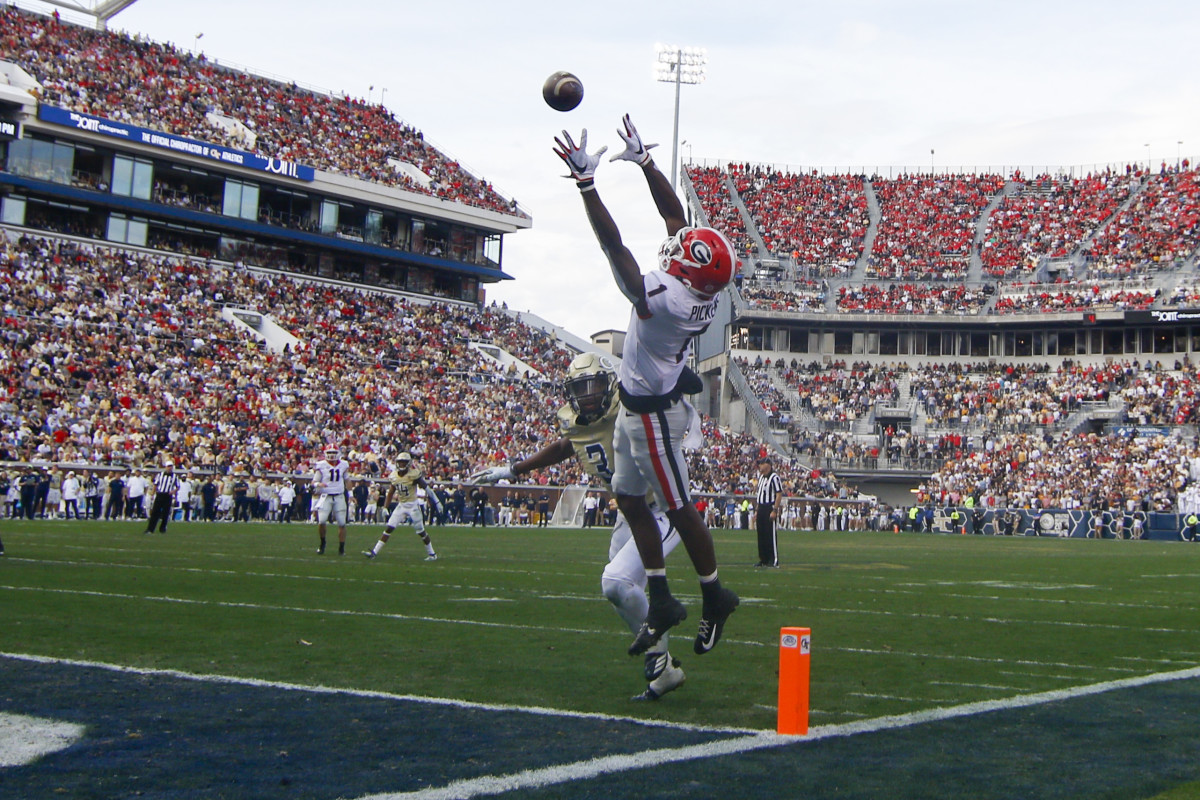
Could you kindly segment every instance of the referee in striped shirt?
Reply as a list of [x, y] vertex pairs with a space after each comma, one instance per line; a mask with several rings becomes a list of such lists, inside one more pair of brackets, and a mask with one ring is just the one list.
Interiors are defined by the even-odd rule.
[[778, 567], [776, 524], [776, 503], [782, 491], [782, 484], [778, 474], [774, 472], [770, 460], [762, 457], [758, 462], [758, 469], [760, 477], [757, 490], [757, 499], [756, 526], [758, 543], [759, 561], [755, 566], [773, 568]]
[[165, 534], [168, 522], [172, 513], [176, 493], [179, 487], [179, 479], [174, 470], [173, 462], [167, 462], [164, 468], [154, 479], [156, 494], [149, 516], [146, 534], [152, 534], [157, 523], [159, 528], [158, 532]]

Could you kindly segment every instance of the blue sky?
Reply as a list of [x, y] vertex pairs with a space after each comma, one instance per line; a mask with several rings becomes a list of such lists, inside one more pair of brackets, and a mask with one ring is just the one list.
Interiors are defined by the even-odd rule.
[[[907, 165], [940, 168], [1083, 165], [1167, 159], [1200, 152], [1200, 76], [1193, 57], [1200, 25], [1200, 4], [1177, 2], [948, 2], [671, 2], [607, 5], [515, 0], [505, 3], [449, 1], [425, 4], [354, 0], [333, 3], [272, 0], [142, 0], [115, 17], [110, 27], [191, 48], [197, 41], [208, 56], [329, 90], [378, 100], [534, 214], [534, 228], [507, 239], [504, 269], [518, 279], [491, 287], [489, 296], [540, 314], [582, 335], [627, 325], [628, 310], [591, 235], [573, 186], [550, 150], [555, 133], [588, 127], [592, 144], [618, 149], [615, 128], [628, 111], [648, 141], [662, 142], [657, 159], [668, 174], [675, 88], [652, 79], [656, 41], [707, 48], [708, 80], [683, 89], [680, 128], [682, 158], [875, 171]], [[638, 170], [628, 163], [604, 163], [596, 183], [644, 270], [649, 270], [663, 233]], [[556, 113], [541, 102], [540, 83], [558, 68], [576, 72], [585, 83], [585, 103], [568, 114]]]

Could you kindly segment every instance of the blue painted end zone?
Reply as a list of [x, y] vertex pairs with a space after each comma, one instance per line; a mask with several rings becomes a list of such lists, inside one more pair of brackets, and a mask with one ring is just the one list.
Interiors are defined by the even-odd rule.
[[625, 721], [561, 717], [436, 705], [392, 699], [246, 686], [159, 675], [124, 673], [97, 667], [36, 663], [0, 657], [0, 710], [87, 725], [87, 735], [73, 747], [27, 766], [0, 770], [3, 797], [119, 798], [132, 797], [208, 800], [290, 797], [323, 800], [374, 793], [409, 791], [490, 774], [505, 774], [602, 756], [697, 744], [722, 738], [714, 733], [648, 727]]
[[1130, 800], [1150, 797], [1200, 779], [1200, 747], [1195, 710], [1200, 702], [1200, 680], [1193, 679], [1136, 687], [1023, 708], [1008, 709], [877, 732], [815, 740], [696, 761], [664, 764], [632, 773], [615, 773], [543, 789], [526, 789], [518, 795], [522, 800], [647, 800], [834, 800]]

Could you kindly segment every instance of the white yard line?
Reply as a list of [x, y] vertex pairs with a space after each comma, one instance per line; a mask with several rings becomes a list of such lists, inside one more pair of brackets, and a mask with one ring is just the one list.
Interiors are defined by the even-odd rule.
[[[514, 623], [504, 623], [369, 611], [358, 609], [335, 609], [186, 598], [161, 595], [139, 595], [85, 590], [0, 584], [0, 591], [41, 593], [202, 606], [285, 612], [289, 613], [363, 617], [401, 621], [472, 626], [516, 630], [529, 630], [611, 637], [628, 637], [626, 633], [614, 630], [558, 628]], [[828, 650], [858, 654], [990, 663], [1048, 668], [1064, 668], [1129, 673], [1139, 672], [1134, 668], [1010, 659], [1006, 658], [971, 656], [958, 653], [935, 653], [829, 646]], [[754, 647], [773, 647], [777, 644], [773, 639], [769, 642], [743, 640], [726, 636], [722, 641], [727, 645]]]
[[586, 712], [580, 712], [542, 707], [472, 702], [461, 700], [319, 685], [315, 686], [226, 675], [193, 673], [182, 670], [134, 667], [103, 662], [49, 657], [29, 654], [0, 652], [0, 658], [39, 664], [62, 665], [103, 670], [112, 672], [142, 676], [163, 677], [210, 683], [328, 695], [342, 695], [352, 697], [382, 699], [482, 711], [511, 712], [554, 717], [626, 722], [648, 727], [719, 734], [758, 734], [754, 729], [696, 725]]

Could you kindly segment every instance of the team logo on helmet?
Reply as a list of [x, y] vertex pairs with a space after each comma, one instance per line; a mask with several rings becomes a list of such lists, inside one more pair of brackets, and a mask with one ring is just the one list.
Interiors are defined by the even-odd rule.
[[688, 249], [691, 260], [700, 265], [705, 266], [711, 263], [713, 259], [713, 254], [711, 249], [704, 241], [694, 240], [688, 243]]

